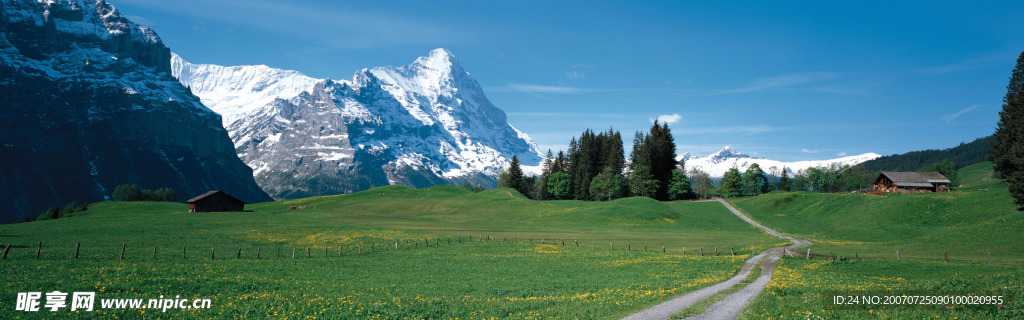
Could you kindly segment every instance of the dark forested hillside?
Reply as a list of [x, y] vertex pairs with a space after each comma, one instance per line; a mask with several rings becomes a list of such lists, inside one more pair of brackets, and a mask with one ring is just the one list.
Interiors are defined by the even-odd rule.
[[859, 164], [869, 172], [888, 171], [915, 171], [922, 167], [943, 161], [944, 159], [948, 159], [954, 163], [957, 169], [973, 164], [986, 161], [992, 149], [993, 136], [979, 138], [969, 143], [962, 143], [955, 147], [939, 150], [925, 150], [885, 156]]

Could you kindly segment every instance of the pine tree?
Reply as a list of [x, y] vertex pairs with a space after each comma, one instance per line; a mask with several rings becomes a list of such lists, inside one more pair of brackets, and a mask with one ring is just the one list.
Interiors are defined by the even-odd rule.
[[639, 196], [654, 197], [657, 190], [658, 181], [654, 179], [653, 175], [651, 175], [649, 170], [646, 166], [638, 165], [630, 172], [629, 187], [632, 195]]
[[778, 189], [781, 190], [785, 191], [789, 191], [791, 190], [789, 177], [787, 172], [787, 168], [783, 167], [782, 171], [780, 176]]
[[508, 174], [508, 179], [503, 187], [512, 188], [525, 195], [528, 195], [524, 187], [523, 189], [523, 180], [524, 176], [516, 155], [514, 155], [511, 161], [510, 166], [507, 172]]
[[1009, 190], [1020, 210], [1024, 210], [1024, 52], [1022, 52], [1018, 59], [1015, 67], [1012, 72], [1004, 99], [1003, 109], [999, 112], [1000, 117], [995, 134], [995, 139], [989, 160], [993, 162], [995, 171], [1009, 186]]

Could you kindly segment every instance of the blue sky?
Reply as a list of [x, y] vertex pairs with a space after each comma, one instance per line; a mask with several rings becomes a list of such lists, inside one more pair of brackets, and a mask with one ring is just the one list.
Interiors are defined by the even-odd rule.
[[116, 0], [110, 1], [135, 22], [153, 27], [168, 46], [191, 62], [227, 65], [260, 64], [299, 71], [317, 78], [349, 79], [360, 68], [407, 64], [439, 46], [450, 50], [483, 87], [494, 104], [509, 114], [509, 122], [532, 137], [544, 149], [560, 149], [585, 128], [621, 130], [629, 145], [633, 132], [649, 128], [651, 118], [668, 119], [680, 153], [707, 154], [729, 144], [744, 152], [783, 161], [823, 159], [869, 152], [888, 154], [951, 146], [993, 133], [1010, 72], [1024, 47], [1024, 3], [1007, 1], [947, 3], [920, 2], [740, 1], [613, 1], [357, 1], [185, 0], [174, 1]]

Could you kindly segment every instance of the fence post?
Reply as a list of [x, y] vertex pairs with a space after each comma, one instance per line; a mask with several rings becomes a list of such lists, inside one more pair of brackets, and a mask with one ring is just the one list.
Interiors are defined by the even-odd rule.
[[686, 253], [686, 247], [682, 247], [682, 253], [685, 257]]
[[436, 239], [435, 240], [435, 246], [439, 246], [439, 238], [438, 238]]
[[36, 260], [40, 259], [41, 251], [41, 240], [38, 244], [37, 251]]
[[357, 254], [361, 254], [361, 243], [358, 245]]
[[257, 259], [259, 260], [261, 257], [261, 248], [258, 247], [257, 250]]
[[944, 251], [944, 262], [949, 262], [948, 257], [948, 252], [946, 251]]
[[[78, 242], [77, 244], [76, 242], [76, 247], [74, 257], [76, 260], [79, 256], [80, 242]], [[6, 256], [6, 251], [5, 254]]]
[[237, 254], [236, 259], [240, 259], [242, 250], [241, 246], [238, 250]]
[[703, 248], [702, 247], [700, 248], [699, 249], [700, 256], [703, 256]]
[[832, 250], [830, 250], [830, 256], [829, 254], [830, 259], [834, 260], [835, 258]]
[[665, 253], [666, 253], [666, 250], [664, 244], [662, 247], [662, 252]]
[[731, 251], [731, 255], [734, 256], [736, 255], [734, 250], [735, 249], [731, 247], [730, 249]]
[[327, 257], [329, 255], [328, 250], [329, 246], [325, 245], [324, 250], [325, 248], [324, 253], [325, 251], [325, 257]]
[[292, 255], [292, 259], [295, 259], [296, 253], [296, 249], [297, 248], [293, 247]]
[[610, 244], [610, 250], [614, 250], [614, 247], [613, 242], [608, 243]]
[[631, 251], [631, 243], [628, 242], [627, 245], [627, 251]]
[[896, 253], [898, 261], [899, 259], [900, 261], [901, 257], [899, 252], [897, 249]]
[[715, 256], [719, 256], [719, 252], [717, 247], [715, 247]]
[[211, 248], [211, 260], [214, 260], [215, 258], [215, 247], [213, 248]]
[[565, 240], [563, 239], [562, 238], [561, 242], [564, 247], [565, 244]]
[[859, 253], [855, 251], [855, 258], [858, 259], [859, 259]]
[[122, 249], [120, 255], [120, 259], [124, 260], [124, 255], [126, 248], [126, 243], [123, 243]]
[[399, 242], [396, 239], [394, 246], [396, 251], [397, 250], [399, 249]]
[[578, 240], [574, 240], [575, 246], [575, 247], [579, 248], [579, 245]]
[[375, 243], [371, 243], [371, 252], [374, 252], [375, 250]]
[[157, 245], [154, 245], [153, 258], [154, 259], [156, 259], [157, 253]]
[[310, 248], [308, 247], [306, 248], [307, 258], [311, 257], [310, 256]]
[[6, 260], [7, 258], [8, 253], [11, 245], [9, 244], [7, 245], [6, 245], [3, 256], [3, 260]]
[[187, 246], [183, 245], [182, 256], [183, 259], [186, 259], [186, 247]]
[[279, 259], [280, 257], [281, 248], [279, 247], [277, 248], [276, 259]]
[[807, 252], [806, 260], [809, 260], [811, 256], [810, 255], [811, 249], [808, 249]]
[[647, 252], [647, 246], [645, 243], [644, 248], [644, 252]]
[[458, 237], [458, 243], [462, 243], [461, 236], [460, 234]]

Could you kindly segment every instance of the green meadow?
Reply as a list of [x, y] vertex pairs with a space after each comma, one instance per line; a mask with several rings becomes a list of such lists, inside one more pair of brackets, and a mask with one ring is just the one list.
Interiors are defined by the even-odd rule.
[[[644, 198], [622, 199], [610, 202], [529, 201], [506, 189], [474, 193], [448, 186], [416, 190], [394, 185], [349, 195], [321, 197], [246, 206], [251, 212], [223, 213], [188, 213], [184, 204], [151, 202], [108, 202], [91, 204], [88, 210], [62, 219], [0, 226], [0, 240], [13, 246], [3, 265], [4, 294], [0, 295], [0, 318], [104, 317], [123, 318], [420, 319], [564, 318], [613, 319], [731, 277], [750, 253], [751, 243], [757, 251], [783, 242], [745, 224], [717, 203], [662, 203]], [[97, 292], [97, 298], [157, 298], [161, 295], [212, 299], [211, 310], [106, 310], [72, 313], [67, 309], [32, 313], [13, 311], [18, 291]], [[72, 257], [80, 242], [79, 258]], [[41, 241], [40, 259], [35, 253]]]
[[[744, 312], [742, 319], [838, 318], [849, 319], [911, 319], [940, 318], [945, 319], [1024, 318], [1024, 228], [1024, 213], [1017, 210], [1004, 184], [992, 178], [991, 162], [962, 168], [963, 186], [950, 193], [865, 195], [855, 194], [826, 194], [803, 192], [775, 193], [734, 201], [734, 205], [759, 222], [778, 231], [814, 242], [812, 253], [836, 255], [839, 259], [786, 257], [780, 261], [772, 281], [765, 290]], [[858, 308], [837, 308], [825, 303], [826, 295], [838, 293], [866, 293], [880, 294], [983, 295], [989, 294], [1003, 296], [1005, 301], [1002, 305], [901, 307], [883, 305]], [[994, 264], [988, 264], [990, 252]], [[944, 262], [946, 253], [951, 262]]]

